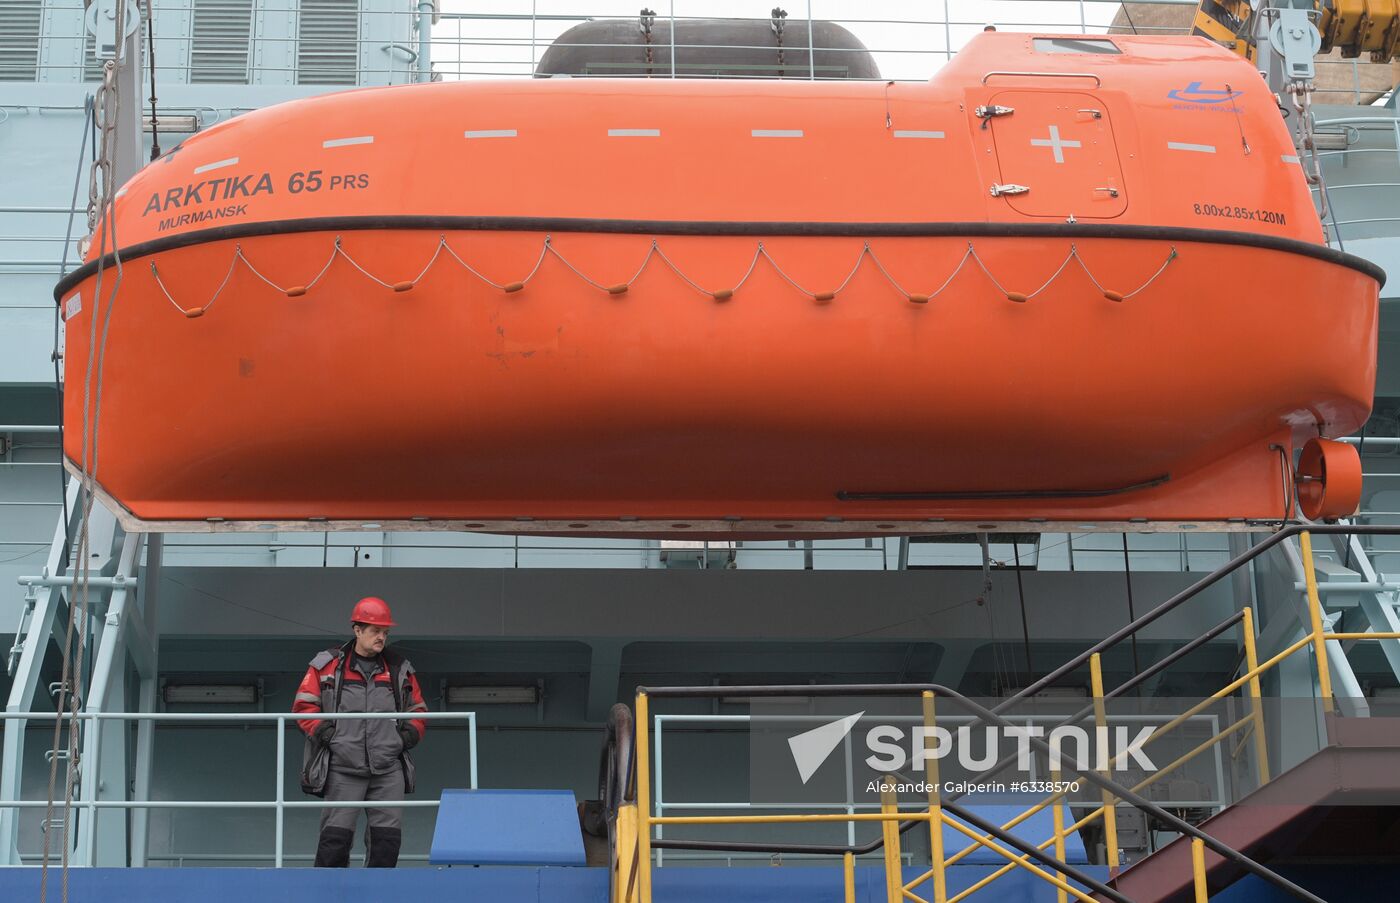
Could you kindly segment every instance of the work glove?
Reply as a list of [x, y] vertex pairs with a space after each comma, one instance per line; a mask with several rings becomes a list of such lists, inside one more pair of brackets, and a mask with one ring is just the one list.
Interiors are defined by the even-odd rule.
[[335, 732], [335, 724], [330, 721], [321, 721], [314, 730], [312, 735], [315, 740], [322, 745], [329, 744]]
[[400, 727], [398, 732], [403, 744], [403, 748], [406, 752], [416, 746], [420, 738], [418, 732], [411, 726]]

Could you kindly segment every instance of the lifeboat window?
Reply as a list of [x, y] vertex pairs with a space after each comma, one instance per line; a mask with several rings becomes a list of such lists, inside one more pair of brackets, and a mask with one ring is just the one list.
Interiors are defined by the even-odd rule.
[[1104, 39], [1062, 38], [1033, 38], [1034, 52], [1060, 54], [1121, 54], [1121, 50], [1112, 41]]

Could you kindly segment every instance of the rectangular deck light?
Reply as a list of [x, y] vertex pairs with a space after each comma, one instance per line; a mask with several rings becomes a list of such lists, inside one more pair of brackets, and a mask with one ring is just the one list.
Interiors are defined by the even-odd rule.
[[258, 700], [258, 689], [256, 685], [207, 685], [185, 684], [166, 684], [163, 693], [164, 701], [168, 704], [210, 704], [221, 705], [256, 704]]
[[539, 701], [539, 688], [535, 686], [449, 686], [446, 690], [446, 700], [447, 704], [470, 705], [483, 705], [506, 704], [533, 705]]

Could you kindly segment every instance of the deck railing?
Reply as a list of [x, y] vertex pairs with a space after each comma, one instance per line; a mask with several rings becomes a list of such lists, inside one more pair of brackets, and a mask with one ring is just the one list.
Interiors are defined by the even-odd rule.
[[[92, 748], [101, 749], [100, 735], [103, 725], [111, 723], [149, 722], [155, 724], [274, 724], [276, 731], [275, 780], [271, 799], [174, 800], [170, 799], [99, 799], [97, 788], [101, 787], [100, 755], [82, 766], [80, 787], [81, 797], [73, 802], [71, 811], [81, 816], [76, 833], [64, 831], [74, 845], [72, 865], [92, 865], [98, 861], [97, 815], [100, 810], [131, 811], [132, 846], [144, 851], [147, 813], [152, 809], [241, 810], [273, 810], [275, 814], [275, 838], [271, 858], [276, 868], [283, 867], [287, 858], [284, 848], [285, 820], [287, 810], [341, 808], [438, 808], [439, 799], [366, 802], [327, 801], [320, 799], [293, 800], [286, 797], [288, 723], [313, 717], [317, 720], [411, 720], [467, 722], [469, 755], [464, 769], [469, 789], [478, 788], [477, 712], [351, 713], [327, 714], [199, 712], [177, 713], [105, 713], [81, 712], [75, 717], [90, 730], [97, 731]], [[61, 814], [65, 807], [62, 792], [54, 802], [46, 799], [0, 800], [0, 811], [10, 809], [17, 819], [18, 810], [52, 809]], [[37, 712], [0, 712], [0, 726], [8, 721], [51, 722], [66, 715]], [[50, 859], [57, 862], [62, 850], [55, 846]], [[293, 727], [296, 744], [304, 740], [300, 730]]]

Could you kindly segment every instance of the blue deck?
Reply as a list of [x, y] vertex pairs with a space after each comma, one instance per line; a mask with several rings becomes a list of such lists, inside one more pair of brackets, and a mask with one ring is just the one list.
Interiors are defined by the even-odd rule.
[[[302, 903], [379, 892], [373, 899], [490, 901], [502, 903], [606, 903], [606, 875], [603, 869], [557, 868], [488, 868], [456, 867], [396, 870], [230, 869], [76, 869], [70, 872], [69, 903], [183, 903], [196, 900], [200, 903]], [[667, 903], [842, 903], [840, 869], [825, 867], [750, 868], [739, 869], [666, 867], [655, 872], [655, 900]], [[1400, 869], [1393, 867], [1357, 868], [1310, 867], [1287, 870], [1287, 874], [1335, 903], [1369, 903], [1394, 900]], [[986, 903], [1054, 903], [1054, 890], [1026, 875], [1008, 875], [972, 899]], [[0, 900], [30, 901], [39, 899], [39, 869], [25, 868], [0, 873]], [[1251, 879], [1212, 896], [1213, 903], [1283, 903], [1288, 897]], [[858, 903], [882, 903], [883, 881], [878, 867], [862, 867], [857, 874]], [[957, 866], [950, 870], [950, 892], [964, 888], [993, 870], [991, 866]], [[60, 876], [57, 870], [50, 870], [49, 899], [59, 900]], [[1090, 866], [1088, 870], [1102, 877], [1104, 869]]]

